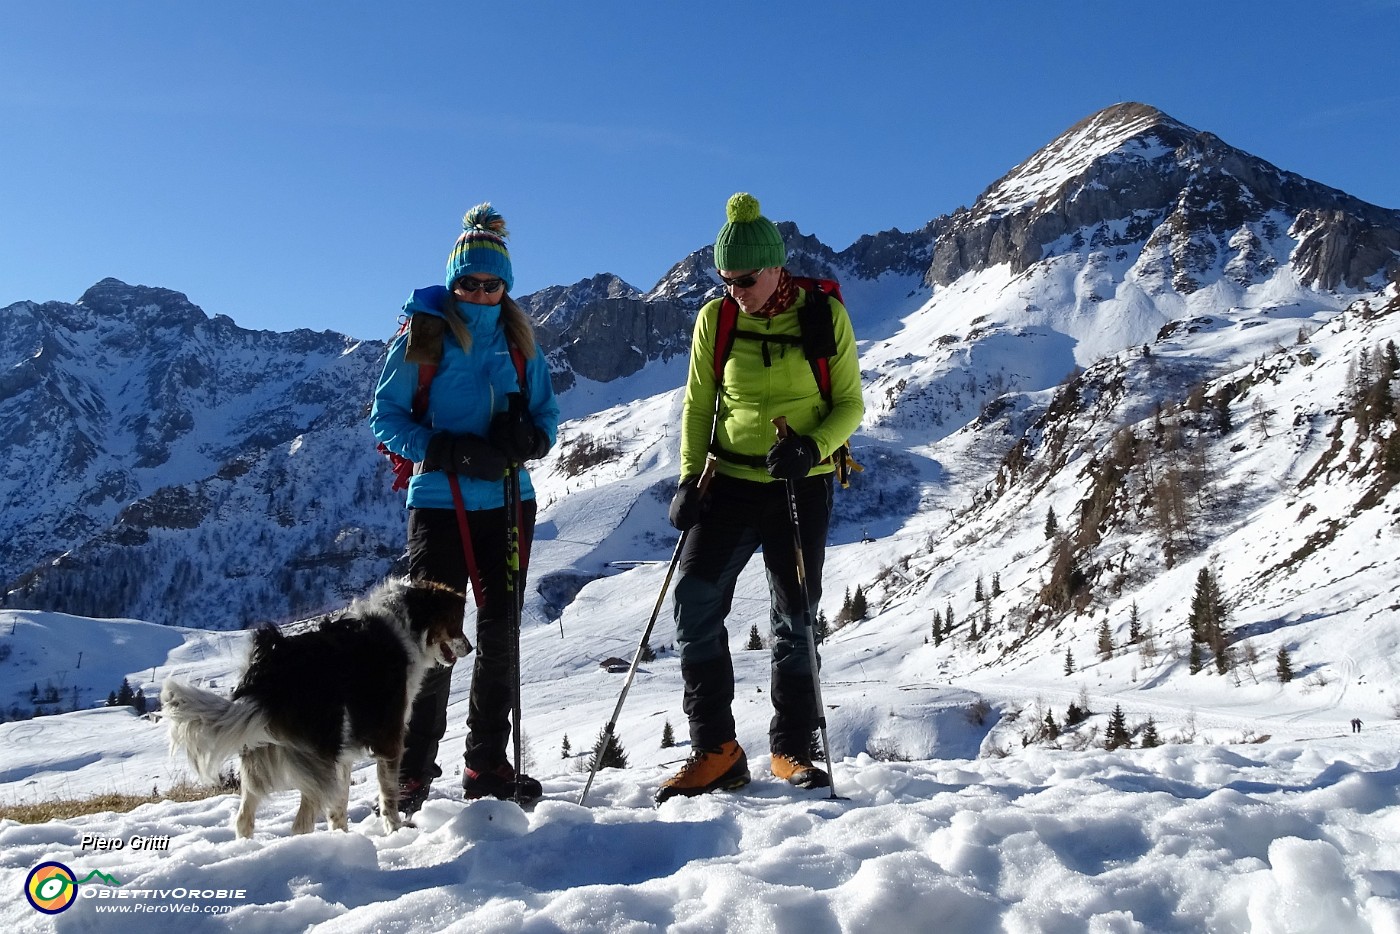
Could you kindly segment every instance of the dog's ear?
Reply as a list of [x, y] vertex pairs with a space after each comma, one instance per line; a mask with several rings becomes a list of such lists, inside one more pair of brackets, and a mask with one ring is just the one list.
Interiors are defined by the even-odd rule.
[[465, 612], [465, 595], [446, 586], [432, 581], [413, 581], [407, 587], [404, 594], [405, 604], [410, 621], [416, 627], [445, 632], [449, 638], [463, 635], [463, 619]]

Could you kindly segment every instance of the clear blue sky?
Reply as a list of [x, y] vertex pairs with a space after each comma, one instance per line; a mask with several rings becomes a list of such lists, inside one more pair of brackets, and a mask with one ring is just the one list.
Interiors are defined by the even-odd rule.
[[103, 276], [182, 291], [208, 312], [227, 314], [244, 327], [336, 329], [360, 337], [387, 337], [411, 288], [437, 282], [466, 207], [490, 199], [510, 222], [517, 294], [610, 271], [646, 290], [687, 253], [712, 241], [732, 191], [752, 191], [773, 219], [789, 219], [839, 250], [867, 232], [913, 228], [972, 201], [991, 182], [1080, 118], [1117, 101], [1139, 100], [1281, 166], [1386, 207], [1400, 207], [1400, 0], [1185, 0], [1169, 3], [1021, 0], [710, 3], [369, 2], [129, 0], [119, 3], [0, 0], [0, 307], [24, 299], [72, 301]]

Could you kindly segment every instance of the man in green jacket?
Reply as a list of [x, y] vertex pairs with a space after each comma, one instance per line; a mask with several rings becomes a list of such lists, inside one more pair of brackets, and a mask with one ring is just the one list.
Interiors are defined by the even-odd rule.
[[[826, 787], [831, 777], [811, 762], [812, 739], [818, 720], [808, 640], [821, 594], [821, 574], [832, 502], [833, 455], [858, 427], [864, 411], [855, 338], [846, 308], [834, 297], [826, 297], [837, 350], [829, 359], [830, 401], [822, 393], [800, 342], [799, 308], [814, 300], [785, 269], [786, 248], [778, 231], [750, 194], [733, 195], [714, 247], [716, 270], [739, 311], [734, 340], [718, 380], [714, 371], [721, 298], [701, 308], [695, 324], [685, 395], [680, 452], [681, 480], [669, 511], [670, 522], [688, 536], [681, 551], [674, 609], [692, 754], [684, 766], [661, 786], [656, 800], [741, 787], [750, 780], [746, 755], [737, 742], [733, 715], [734, 677], [725, 622], [740, 572], [761, 545], [769, 582], [772, 647], [770, 748], [773, 775], [803, 787]], [[809, 605], [803, 608], [786, 486], [794, 481]], [[706, 492], [699, 485], [708, 454], [717, 456], [717, 471]], [[791, 433], [777, 439], [772, 419], [785, 417]]]

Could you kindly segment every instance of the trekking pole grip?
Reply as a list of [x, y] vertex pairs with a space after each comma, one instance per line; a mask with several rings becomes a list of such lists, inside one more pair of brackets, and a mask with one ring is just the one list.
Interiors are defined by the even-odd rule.
[[717, 471], [718, 459], [713, 453], [707, 456], [703, 470], [697, 485], [702, 499], [708, 491], [709, 486]]

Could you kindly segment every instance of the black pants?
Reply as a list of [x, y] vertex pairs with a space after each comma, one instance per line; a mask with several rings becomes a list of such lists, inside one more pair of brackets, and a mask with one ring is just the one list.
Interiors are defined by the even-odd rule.
[[[516, 681], [513, 663], [516, 641], [511, 625], [510, 594], [507, 585], [507, 509], [501, 508], [467, 512], [469, 532], [483, 591], [483, 601], [477, 612], [474, 670], [470, 691], [465, 761], [470, 769], [490, 769], [508, 760], [507, 752], [511, 731], [510, 720]], [[408, 528], [408, 576], [435, 581], [472, 594], [462, 543], [454, 509], [409, 509]], [[427, 780], [441, 773], [435, 768], [439, 745], [447, 725], [447, 711], [453, 668], [435, 667], [426, 675], [415, 700], [407, 730], [400, 777]], [[521, 502], [521, 568], [528, 562], [537, 506], [533, 499]]]
[[800, 479], [795, 486], [809, 606], [802, 607], [785, 482], [760, 482], [716, 476], [710, 488], [706, 514], [691, 531], [682, 552], [674, 602], [677, 642], [685, 688], [684, 708], [689, 722], [691, 742], [694, 748], [713, 748], [736, 737], [733, 715], [734, 678], [725, 620], [731, 609], [737, 578], [755, 551], [762, 547], [770, 591], [770, 631], [772, 638], [770, 748], [776, 751], [807, 755], [818, 718], [808, 641], [821, 594], [821, 578], [832, 503], [831, 475]]

